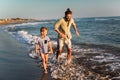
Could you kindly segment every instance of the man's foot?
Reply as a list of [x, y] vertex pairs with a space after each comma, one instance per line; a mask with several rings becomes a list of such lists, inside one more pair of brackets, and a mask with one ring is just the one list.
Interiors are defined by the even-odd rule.
[[65, 65], [69, 65], [71, 63], [71, 59], [65, 61]]
[[71, 59], [67, 60], [67, 63], [70, 64], [71, 63]]
[[56, 54], [56, 58], [59, 63], [59, 57], [60, 55], [58, 51]]

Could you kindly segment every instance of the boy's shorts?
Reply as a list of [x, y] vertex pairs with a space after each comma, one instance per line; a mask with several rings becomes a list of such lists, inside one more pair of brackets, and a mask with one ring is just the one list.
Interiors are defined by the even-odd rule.
[[42, 54], [48, 54], [48, 52], [46, 53], [43, 52], [43, 49], [39, 48], [38, 51], [38, 55], [40, 56]]
[[61, 50], [62, 50], [62, 49], [64, 45], [65, 44], [67, 48], [67, 49], [72, 48], [71, 39], [58, 39], [58, 43], [57, 41], [58, 45], [58, 49]]

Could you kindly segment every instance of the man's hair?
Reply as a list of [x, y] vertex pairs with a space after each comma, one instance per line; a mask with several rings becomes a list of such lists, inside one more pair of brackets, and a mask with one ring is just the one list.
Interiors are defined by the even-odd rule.
[[72, 12], [69, 8], [65, 11], [65, 15], [70, 14], [72, 14]]
[[41, 27], [40, 30], [40, 32], [44, 32], [45, 30], [49, 30], [45, 27]]

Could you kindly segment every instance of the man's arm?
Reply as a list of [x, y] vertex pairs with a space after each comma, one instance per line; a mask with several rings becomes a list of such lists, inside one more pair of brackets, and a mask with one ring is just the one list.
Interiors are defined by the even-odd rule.
[[54, 26], [54, 30], [63, 38], [65, 38], [65, 35], [57, 28], [59, 28], [61, 24], [61, 20], [60, 20], [56, 22]]
[[77, 36], [79, 36], [79, 32], [78, 31], [75, 23], [73, 21], [72, 25]]

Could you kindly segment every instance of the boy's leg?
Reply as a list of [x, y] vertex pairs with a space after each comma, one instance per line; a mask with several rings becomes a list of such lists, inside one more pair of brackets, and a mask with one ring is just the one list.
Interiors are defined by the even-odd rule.
[[48, 59], [48, 54], [45, 54], [45, 62], [47, 65]]
[[44, 73], [47, 73], [46, 65], [45, 58], [45, 54], [41, 53], [42, 62], [44, 70]]
[[47, 66], [48, 58], [48, 54], [46, 54], [44, 55], [45, 59], [46, 69], [45, 73], [49, 73], [47, 71]]

